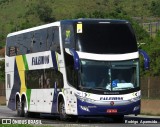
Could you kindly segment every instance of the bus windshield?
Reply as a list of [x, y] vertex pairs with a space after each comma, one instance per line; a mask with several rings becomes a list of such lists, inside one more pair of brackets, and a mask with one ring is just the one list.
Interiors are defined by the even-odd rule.
[[139, 65], [138, 60], [134, 60], [115, 62], [116, 61], [112, 62], [104, 61], [103, 62], [90, 60], [81, 60], [81, 71], [80, 75], [81, 79], [80, 87], [82, 87], [84, 89], [101, 89], [109, 91], [120, 91], [127, 90], [139, 87], [139, 81], [138, 76], [139, 78], [138, 63]]
[[83, 24], [83, 28], [82, 33], [77, 33], [76, 36], [76, 50], [78, 51], [91, 53], [104, 54], [118, 54], [136, 52], [137, 50], [137, 44], [135, 36], [133, 31], [129, 23], [90, 23], [84, 22]]

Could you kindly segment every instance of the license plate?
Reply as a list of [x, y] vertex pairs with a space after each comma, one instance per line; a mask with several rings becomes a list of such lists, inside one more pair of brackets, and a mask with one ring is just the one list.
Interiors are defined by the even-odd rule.
[[107, 109], [107, 111], [105, 112], [110, 113], [117, 113], [117, 109]]

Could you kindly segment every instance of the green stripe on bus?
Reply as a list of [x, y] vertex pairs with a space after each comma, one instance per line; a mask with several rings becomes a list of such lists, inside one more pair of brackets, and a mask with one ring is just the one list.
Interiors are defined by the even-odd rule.
[[26, 93], [27, 95], [28, 107], [28, 111], [30, 108], [30, 99], [31, 93], [31, 89], [27, 89]]
[[25, 68], [25, 70], [28, 70], [28, 65], [26, 57], [26, 55], [23, 55], [23, 60]]

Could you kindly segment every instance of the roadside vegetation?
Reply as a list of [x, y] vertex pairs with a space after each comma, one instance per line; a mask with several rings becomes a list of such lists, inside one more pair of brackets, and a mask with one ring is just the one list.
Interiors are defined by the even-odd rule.
[[[147, 31], [142, 27], [141, 22], [147, 22], [147, 18], [151, 16], [151, 21], [156, 21], [160, 15], [160, 0], [145, 0], [141, 1], [137, 0], [83, 0], [40, 0], [36, 1], [32, 0], [0, 0], [0, 9], [1, 7], [0, 16], [0, 49], [4, 48], [5, 44], [5, 40], [8, 33], [40, 25], [52, 22], [59, 20], [67, 19], [84, 18], [104, 18], [121, 19], [125, 19], [130, 21], [136, 33], [136, 35], [139, 46], [140, 49], [144, 49], [149, 55], [151, 59], [150, 62], [150, 71], [143, 71], [143, 63], [141, 63], [141, 76], [160, 76], [160, 31], [157, 32], [155, 37], [151, 37]], [[4, 80], [4, 73], [4, 63], [0, 61], [0, 80]], [[136, 17], [140, 17], [141, 21], [137, 20], [136, 21]], [[4, 56], [4, 53], [0, 53], [0, 56]]]
[[[16, 124], [11, 124], [5, 125], [1, 124], [1, 127], [35, 127], [32, 125], [28, 125]], [[40, 127], [42, 126], [37, 126]]]
[[[41, 127], [53, 127], [55, 126], [43, 125], [31, 125], [25, 124], [27, 125], [23, 124], [11, 124], [7, 125], [1, 124], [1, 127], [38, 127], [36, 126]], [[62, 125], [62, 127], [63, 127], [63, 126]]]

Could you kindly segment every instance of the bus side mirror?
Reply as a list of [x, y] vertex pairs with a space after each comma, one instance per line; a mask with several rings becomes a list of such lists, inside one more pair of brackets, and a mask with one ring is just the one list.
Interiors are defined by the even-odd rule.
[[74, 61], [74, 68], [75, 70], [79, 70], [80, 66], [79, 61], [79, 57], [77, 53], [74, 49], [69, 49], [71, 54], [72, 54]]
[[140, 49], [139, 48], [139, 53], [143, 56], [144, 60], [144, 66], [147, 71], [149, 68], [149, 64], [150, 60], [148, 54], [144, 51]]

